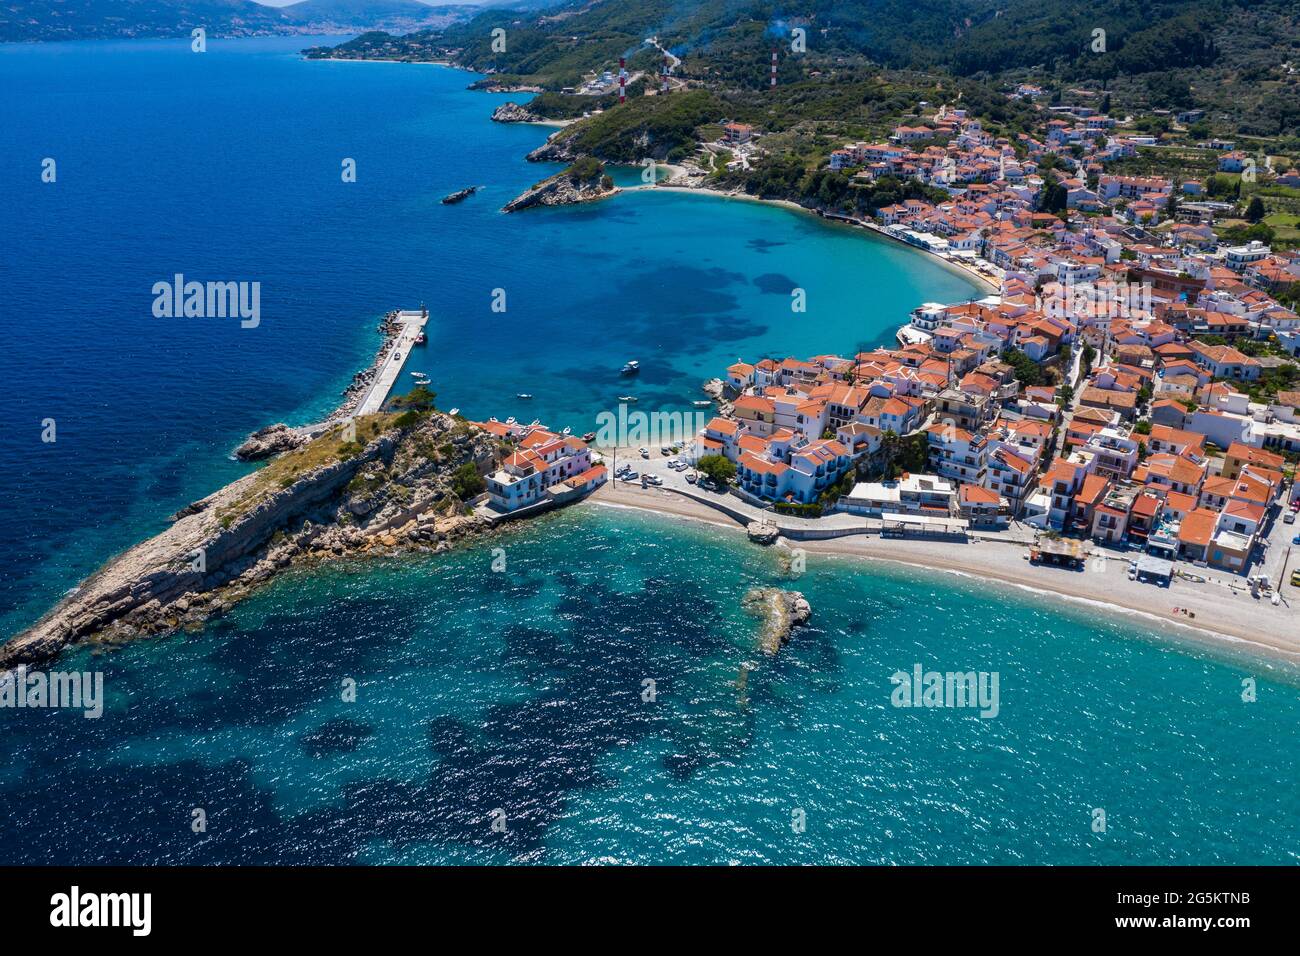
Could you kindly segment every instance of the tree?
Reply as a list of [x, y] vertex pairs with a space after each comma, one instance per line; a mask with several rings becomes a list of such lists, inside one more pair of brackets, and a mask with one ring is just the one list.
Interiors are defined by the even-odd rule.
[[724, 456], [716, 454], [703, 455], [696, 464], [697, 470], [716, 483], [722, 485], [728, 484], [735, 478], [736, 470], [735, 464]]
[[466, 462], [457, 468], [453, 474], [451, 483], [453, 491], [462, 501], [466, 501], [481, 493], [485, 487], [485, 482], [473, 462]]
[[1258, 223], [1263, 219], [1266, 214], [1266, 210], [1261, 198], [1258, 195], [1252, 196], [1244, 214], [1244, 218], [1249, 222], [1253, 224]]
[[424, 385], [418, 385], [405, 395], [395, 397], [389, 404], [393, 409], [409, 409], [417, 412], [430, 411], [435, 407], [436, 394]]
[[1007, 348], [1002, 352], [1001, 357], [1003, 361], [1012, 366], [1015, 372], [1015, 376], [1022, 386], [1028, 387], [1042, 384], [1044, 380], [1043, 369], [1022, 351], [1014, 348]]
[[1082, 352], [1081, 373], [1085, 379], [1091, 371], [1096, 354], [1096, 350], [1091, 343], [1085, 342]]
[[879, 452], [883, 474], [886, 479], [895, 477], [895, 463], [901, 451], [901, 439], [892, 429], [888, 429], [882, 434]]
[[928, 433], [921, 432], [909, 436], [903, 439], [899, 461], [899, 466], [905, 471], [912, 473], [918, 473], [924, 471], [928, 460], [929, 450], [929, 442]]

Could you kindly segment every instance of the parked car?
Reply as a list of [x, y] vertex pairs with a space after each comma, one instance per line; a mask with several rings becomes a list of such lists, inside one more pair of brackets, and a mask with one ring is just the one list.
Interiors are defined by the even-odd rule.
[[1288, 524], [1293, 524], [1296, 520], [1296, 511], [1287, 511], [1283, 517], [1283, 523]]

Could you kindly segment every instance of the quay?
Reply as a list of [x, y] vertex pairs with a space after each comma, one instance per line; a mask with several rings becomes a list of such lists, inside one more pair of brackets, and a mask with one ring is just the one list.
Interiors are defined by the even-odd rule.
[[352, 417], [357, 417], [378, 412], [386, 401], [403, 369], [413, 347], [428, 321], [428, 314], [426, 310], [405, 310], [398, 312], [395, 321], [401, 325], [402, 329], [387, 348], [387, 352], [364, 397], [357, 406]]

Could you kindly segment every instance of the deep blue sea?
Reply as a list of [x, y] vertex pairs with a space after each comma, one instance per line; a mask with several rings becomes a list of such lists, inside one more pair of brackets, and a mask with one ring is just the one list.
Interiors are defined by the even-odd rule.
[[[1294, 672], [1149, 633], [1136, 619], [1111, 619], [965, 579], [814, 556], [798, 585], [814, 606], [814, 623], [773, 660], [755, 650], [756, 624], [738, 605], [748, 587], [785, 581], [774, 556], [714, 530], [586, 504], [453, 554], [290, 574], [199, 633], [141, 642], [110, 653], [74, 650], [58, 666], [103, 670], [109, 706], [97, 721], [69, 712], [0, 710], [0, 862], [538, 862], [1223, 863], [1298, 862], [1300, 682]], [[641, 361], [640, 409], [685, 408], [703, 381], [740, 356], [811, 354], [885, 342], [915, 304], [979, 294], [916, 252], [786, 210], [708, 197], [638, 191], [589, 207], [500, 215], [499, 206], [550, 171], [522, 159], [548, 130], [488, 121], [501, 96], [466, 91], [471, 74], [427, 65], [303, 62], [304, 38], [212, 41], [201, 55], [182, 40], [0, 46], [1, 128], [0, 368], [15, 406], [0, 425], [0, 637], [19, 629], [111, 554], [164, 527], [164, 516], [244, 471], [227, 456], [244, 433], [272, 421], [308, 422], [328, 411], [377, 346], [376, 322], [388, 308], [430, 306], [430, 342], [410, 366], [429, 373], [443, 405], [477, 416], [512, 414], [584, 430], [629, 387], [616, 371], [629, 358]], [[913, 667], [1000, 673], [1001, 712], [987, 721], [968, 710], [891, 708], [890, 674]], [[179, 272], [188, 278], [261, 282], [261, 324], [153, 317], [151, 286]], [[479, 183], [485, 189], [458, 206], [441, 206], [445, 193]], [[1259, 701], [1240, 701], [1244, 676], [1259, 679]], [[793, 287], [807, 290], [807, 313], [790, 311]], [[492, 572], [492, 547], [505, 547], [506, 571]], [[40, 181], [45, 158], [57, 161], [57, 182]], [[356, 160], [357, 182], [340, 180], [343, 159]], [[193, 810], [207, 814], [206, 833], [191, 831]], [[1091, 829], [1096, 808], [1107, 811], [1107, 832]]]

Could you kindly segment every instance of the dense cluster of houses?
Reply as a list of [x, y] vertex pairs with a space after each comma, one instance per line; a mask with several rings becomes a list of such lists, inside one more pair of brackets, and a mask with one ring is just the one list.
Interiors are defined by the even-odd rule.
[[[1300, 280], [1300, 255], [1257, 243], [1221, 248], [1208, 226], [1180, 222], [1160, 236], [1134, 224], [1157, 221], [1173, 187], [1165, 180], [1101, 175], [1093, 192], [1067, 179], [1068, 209], [1105, 208], [1107, 215], [1044, 214], [1032, 156], [1084, 141], [1084, 156], [1096, 162], [1125, 145], [1108, 137], [1108, 117], [1050, 121], [1048, 138], [1017, 163], [1011, 144], [990, 139], [962, 110], [941, 111], [932, 127], [897, 129], [889, 144], [857, 144], [836, 152], [832, 164], [861, 175], [905, 174], [948, 187], [952, 201], [938, 205], [915, 199], [879, 210], [880, 223], [889, 231], [943, 254], [964, 256], [1001, 282], [998, 294], [958, 305], [924, 304], [898, 334], [900, 349], [733, 365], [725, 381], [734, 402], [699, 435], [696, 454], [722, 454], [736, 463], [741, 494], [768, 502], [823, 503], [864, 515], [914, 514], [996, 527], [1014, 520], [1111, 544], [1134, 543], [1161, 557], [1181, 558], [1232, 571], [1243, 569], [1284, 489], [1284, 455], [1300, 452], [1300, 392], [1281, 391], [1269, 402], [1253, 402], [1246, 389], [1268, 369], [1288, 361], [1273, 350], [1243, 349], [1246, 342], [1269, 340], [1293, 356], [1300, 353], [1300, 318], [1273, 295]], [[926, 436], [926, 470], [891, 481], [861, 481], [846, 491], [843, 475], [879, 453], [888, 433]], [[1006, 350], [1055, 370], [1049, 377], [1070, 386], [1021, 386]], [[948, 134], [945, 146], [910, 147], [940, 132]]]
[[[920, 201], [882, 209], [882, 220], [900, 234], [926, 237], [925, 246], [944, 240], [943, 248], [983, 253], [980, 230], [1015, 217], [1018, 226], [1054, 228], [1049, 220], [1057, 217], [1034, 211], [1046, 184], [1044, 165], [1050, 156], [1054, 176], [1064, 194], [1065, 209], [1109, 216], [1108, 229], [1154, 226], [1170, 218], [1170, 201], [1177, 192], [1182, 202], [1176, 207], [1189, 244], [1213, 244], [1215, 238], [1207, 223], [1232, 206], [1207, 201], [1204, 184], [1194, 179], [1176, 185], [1166, 178], [1106, 174], [1106, 163], [1135, 156], [1138, 146], [1149, 145], [1149, 137], [1115, 135], [1115, 119], [1080, 106], [1050, 110], [1041, 135], [1018, 134], [1016, 138], [996, 137], [984, 130], [981, 121], [961, 109], [942, 108], [922, 126], [897, 126], [887, 142], [847, 144], [830, 152], [828, 168], [850, 174], [859, 182], [870, 183], [885, 176], [918, 181], [951, 193], [955, 200], [936, 207]], [[1220, 170], [1240, 172], [1254, 161], [1238, 150], [1220, 156]], [[1300, 180], [1300, 173], [1290, 169], [1273, 177], [1278, 185]]]

